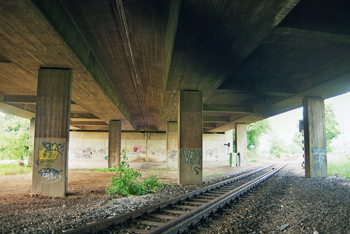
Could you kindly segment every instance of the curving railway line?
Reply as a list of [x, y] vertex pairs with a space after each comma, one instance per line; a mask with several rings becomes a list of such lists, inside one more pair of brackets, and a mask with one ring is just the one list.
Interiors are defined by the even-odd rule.
[[123, 215], [110, 217], [108, 219], [97, 222], [75, 229], [69, 229], [62, 232], [70, 234], [73, 233], [180, 233], [186, 230], [191, 226], [197, 223], [202, 219], [206, 217], [250, 190], [267, 179], [272, 176], [285, 167], [285, 165], [276, 169], [273, 165], [265, 167], [219, 182], [165, 202], [144, 208], [133, 212], [127, 213]]

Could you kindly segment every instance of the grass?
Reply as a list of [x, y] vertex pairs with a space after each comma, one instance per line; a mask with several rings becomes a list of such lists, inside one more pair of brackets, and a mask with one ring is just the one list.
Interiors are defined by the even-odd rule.
[[328, 163], [328, 175], [331, 176], [338, 176], [343, 177], [349, 179], [350, 179], [350, 163], [339, 164], [332, 163]]
[[215, 172], [211, 174], [204, 174], [204, 177], [210, 177], [208, 176], [218, 177], [224, 173], [221, 171], [217, 171], [219, 172]]
[[27, 165], [21, 166], [20, 166], [16, 164], [0, 164], [0, 176], [12, 175], [19, 174], [26, 174], [31, 172], [32, 171], [32, 167], [26, 166]]
[[152, 172], [165, 171], [178, 171], [175, 169], [168, 169], [165, 168], [161, 169], [149, 169], [148, 172]]

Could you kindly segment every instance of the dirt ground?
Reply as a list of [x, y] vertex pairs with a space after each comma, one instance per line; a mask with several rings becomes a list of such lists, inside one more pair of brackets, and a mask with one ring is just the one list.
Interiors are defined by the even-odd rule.
[[[99, 194], [99, 195], [106, 194], [105, 189], [109, 186], [111, 177], [116, 174], [113, 172], [93, 172], [92, 170], [82, 169], [71, 169], [68, 174], [68, 191], [67, 198], [71, 197], [88, 196]], [[15, 199], [19, 196], [31, 196], [32, 172], [27, 174], [20, 175], [0, 176], [0, 200], [6, 197], [6, 200], [11, 199]], [[143, 179], [149, 178], [150, 176], [155, 175], [165, 184], [170, 184], [177, 185], [178, 172], [173, 170], [157, 169], [152, 170], [148, 169], [137, 169], [141, 174]], [[231, 171], [246, 170], [250, 168], [260, 166], [255, 163], [252, 165], [248, 165], [244, 167], [238, 167], [221, 166], [204, 168], [203, 177], [204, 179], [210, 175], [217, 173], [222, 174], [230, 174]]]
[[[70, 170], [68, 176], [68, 196], [79, 196], [77, 195], [86, 196], [87, 194], [94, 193], [103, 194], [110, 183], [110, 178], [116, 174], [113, 172], [93, 172], [86, 170]], [[18, 195], [27, 195], [31, 194], [32, 176], [32, 173], [20, 175], [0, 176], [0, 197], [10, 196], [14, 197]], [[177, 181], [177, 171], [152, 171], [141, 169], [140, 170], [143, 179], [148, 178], [153, 175], [157, 175], [157, 178], [161, 179], [163, 183], [170, 183], [175, 184]]]

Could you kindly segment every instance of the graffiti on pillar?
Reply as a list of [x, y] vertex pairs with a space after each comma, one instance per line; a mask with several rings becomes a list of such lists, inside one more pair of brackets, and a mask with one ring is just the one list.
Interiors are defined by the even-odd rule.
[[195, 171], [195, 175], [198, 175], [200, 170], [202, 169], [199, 167], [195, 167], [194, 170]]
[[182, 149], [182, 152], [184, 156], [185, 160], [186, 163], [191, 164], [201, 164], [202, 160], [202, 150], [192, 149]]
[[180, 157], [184, 159], [184, 161], [186, 164], [190, 164], [194, 166], [193, 171], [194, 169], [195, 175], [198, 175], [201, 169], [202, 161], [202, 149], [182, 149], [184, 148], [180, 149]]
[[324, 147], [321, 147], [317, 148], [313, 148], [312, 151], [312, 158], [313, 158], [315, 162], [313, 166], [313, 169], [316, 170], [322, 170], [324, 163], [325, 163], [327, 154], [326, 153], [326, 148]]
[[177, 155], [178, 151], [176, 150], [169, 150], [168, 153], [168, 158], [174, 162], [177, 160]]
[[52, 183], [56, 182], [61, 179], [61, 175], [59, 174], [64, 170], [57, 170], [53, 168], [43, 168], [38, 172], [41, 176], [41, 177], [45, 179], [46, 181], [47, 182]]
[[44, 166], [48, 168], [52, 166], [54, 163], [56, 159], [59, 154], [63, 154], [65, 147], [65, 143], [58, 143], [46, 142], [42, 142], [42, 145], [39, 150], [39, 164]]

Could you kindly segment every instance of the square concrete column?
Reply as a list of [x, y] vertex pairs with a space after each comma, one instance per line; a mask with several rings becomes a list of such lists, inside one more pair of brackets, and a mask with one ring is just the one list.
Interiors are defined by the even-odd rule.
[[28, 156], [28, 164], [29, 166], [33, 166], [34, 149], [35, 130], [35, 118], [34, 118], [30, 120], [30, 124], [29, 139]]
[[36, 194], [46, 196], [59, 197], [63, 197], [67, 194], [68, 164], [68, 150], [69, 136], [70, 114], [71, 94], [72, 74], [71, 69], [65, 68], [39, 68], [36, 109], [35, 134], [33, 171], [32, 188], [32, 194]]
[[[230, 158], [230, 154], [232, 154], [233, 157], [236, 157], [236, 155], [233, 155], [233, 130], [227, 130], [229, 131], [225, 131], [225, 141], [224, 145], [226, 146], [226, 152], [225, 150], [226, 156], [226, 158], [229, 162]], [[232, 164], [231, 166], [235, 166], [235, 162], [234, 165]], [[233, 161], [235, 161], [234, 159]]]
[[166, 147], [167, 154], [166, 161], [166, 165], [168, 169], [175, 168], [175, 170], [178, 166], [178, 126], [177, 122], [168, 122], [167, 124], [166, 137]]
[[181, 91], [179, 98], [179, 115], [178, 119], [179, 149], [179, 157], [178, 161], [179, 175], [178, 183], [182, 185], [195, 184], [202, 184], [202, 167], [203, 163], [202, 146], [202, 93], [198, 91]]
[[121, 159], [120, 160], [121, 154], [121, 121], [119, 120], [111, 120], [109, 123], [109, 127], [108, 156], [108, 168], [115, 168], [119, 166]]
[[305, 177], [309, 178], [312, 177], [327, 177], [327, 162], [326, 139], [325, 114], [324, 99], [320, 98], [311, 97], [307, 97], [303, 99], [304, 114], [304, 139], [305, 161]]
[[237, 153], [237, 166], [244, 165], [246, 164], [248, 160], [247, 157], [247, 128], [246, 124], [236, 124], [235, 129], [235, 146]]

